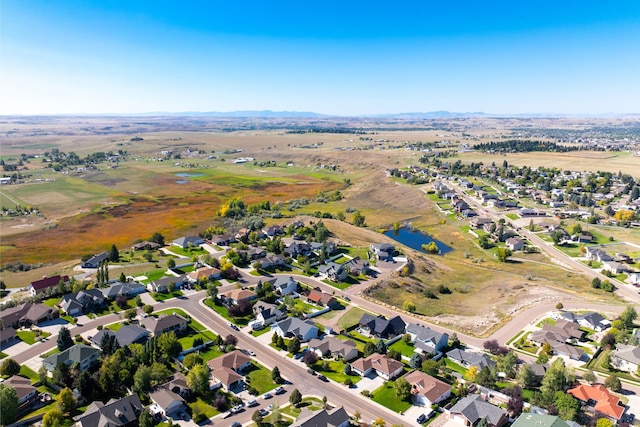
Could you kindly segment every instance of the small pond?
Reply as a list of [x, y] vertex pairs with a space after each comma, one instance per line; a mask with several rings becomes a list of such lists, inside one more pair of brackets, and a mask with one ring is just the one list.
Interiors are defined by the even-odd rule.
[[427, 234], [415, 229], [402, 228], [397, 231], [393, 230], [389, 230], [383, 233], [385, 235], [411, 248], [419, 251], [426, 252], [422, 247], [423, 244], [427, 244], [434, 242], [437, 246], [439, 250], [439, 255], [443, 255], [452, 251], [454, 249], [438, 240], [431, 237]]

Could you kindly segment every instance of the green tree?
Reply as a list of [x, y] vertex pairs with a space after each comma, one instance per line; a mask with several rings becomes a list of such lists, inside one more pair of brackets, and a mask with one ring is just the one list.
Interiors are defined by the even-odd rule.
[[356, 211], [353, 215], [352, 218], [353, 224], [358, 227], [363, 227], [365, 224], [365, 220], [366, 220], [365, 216], [360, 213], [360, 211]]
[[583, 376], [583, 379], [590, 384], [592, 384], [596, 382], [597, 380], [597, 378], [595, 374], [592, 370], [588, 370]]
[[58, 395], [57, 400], [58, 406], [61, 412], [67, 414], [71, 413], [75, 409], [76, 405], [76, 400], [74, 396], [72, 391], [67, 387], [63, 388]]
[[633, 305], [628, 305], [625, 309], [620, 315], [620, 319], [623, 323], [626, 328], [629, 329], [633, 328], [634, 321], [637, 319], [637, 313]]
[[416, 307], [414, 303], [412, 301], [408, 301], [408, 300], [404, 302], [403, 306], [404, 310], [409, 311], [407, 312], [413, 313], [416, 311]]
[[150, 366], [144, 365], [140, 365], [137, 369], [134, 375], [133, 391], [139, 394], [147, 391], [151, 389], [152, 375], [152, 371]]
[[403, 401], [410, 401], [411, 397], [411, 385], [405, 378], [401, 377], [394, 381], [394, 390], [397, 397]]
[[17, 375], [20, 371], [21, 367], [20, 364], [13, 359], [9, 358], [4, 361], [0, 367], [0, 374], [5, 376], [9, 376]]
[[109, 261], [112, 262], [117, 263], [119, 260], [120, 259], [119, 252], [115, 244], [113, 244], [110, 249], [109, 254]]
[[0, 383], [0, 424], [7, 425], [12, 423], [16, 420], [18, 413], [18, 398], [15, 390], [13, 387]]
[[141, 307], [143, 306], [143, 303], [140, 295], [136, 295], [135, 300], [135, 302], [136, 306]]
[[204, 361], [200, 354], [196, 352], [186, 354], [183, 361], [183, 365], [188, 369], [190, 369], [196, 365], [205, 363], [204, 362]]
[[210, 390], [209, 385], [209, 370], [207, 366], [203, 364], [198, 364], [189, 370], [189, 372], [186, 377], [187, 384], [192, 391], [197, 394], [204, 396]]
[[145, 304], [142, 308], [143, 312], [148, 315], [150, 314], [154, 311], [154, 307], [153, 306], [149, 304]]
[[139, 417], [139, 427], [153, 427], [157, 424], [150, 412], [146, 409], [144, 410], [143, 410]]
[[603, 417], [600, 417], [596, 422], [596, 427], [613, 427], [613, 422], [607, 418]]
[[506, 262], [508, 258], [512, 255], [512, 251], [507, 248], [503, 247], [500, 247], [496, 249], [496, 255], [499, 261], [502, 262]]
[[567, 370], [563, 360], [561, 359], [556, 359], [547, 370], [542, 380], [542, 384], [540, 390], [545, 401], [549, 402], [553, 401], [556, 392], [564, 392], [565, 388], [575, 380]]
[[258, 427], [262, 425], [264, 421], [263, 417], [260, 412], [261, 411], [256, 410], [253, 414], [252, 417], [252, 421], [254, 421]]
[[176, 265], [176, 263], [174, 257], [170, 257], [167, 262], [167, 265], [168, 269], [174, 269]]
[[136, 316], [137, 315], [137, 311], [136, 308], [130, 308], [125, 311], [125, 318], [129, 321], [133, 320]]
[[40, 384], [46, 386], [48, 383], [48, 373], [44, 365], [41, 365], [41, 366], [38, 371], [38, 376]]
[[365, 346], [363, 352], [364, 356], [367, 357], [376, 352], [376, 347], [374, 343], [369, 341], [365, 344]]
[[622, 389], [621, 381], [620, 380], [616, 375], [612, 374], [607, 377], [604, 382], [605, 387], [615, 392], [620, 392]]
[[302, 396], [298, 389], [296, 387], [291, 393], [290, 398], [289, 396], [289, 401], [293, 406], [297, 407], [302, 401]]
[[64, 418], [62, 413], [56, 408], [52, 408], [45, 413], [42, 419], [42, 427], [60, 427], [62, 424]]
[[554, 395], [553, 403], [556, 408], [558, 412], [559, 417], [565, 420], [574, 420], [576, 417], [580, 408], [580, 402], [571, 395], [562, 391], [557, 391]]
[[150, 241], [158, 244], [162, 246], [166, 245], [165, 244], [165, 240], [163, 235], [157, 232], [155, 232], [150, 239]]
[[63, 351], [72, 346], [73, 346], [73, 340], [70, 333], [69, 329], [63, 326], [59, 331], [57, 341], [57, 346], [60, 351]]
[[524, 388], [532, 388], [535, 384], [535, 375], [531, 367], [527, 364], [522, 364], [518, 370], [516, 377], [517, 382]]
[[275, 366], [272, 371], [272, 380], [276, 383], [280, 383], [282, 380], [278, 366]]
[[121, 272], [119, 277], [119, 281], [123, 283], [125, 283], [127, 280], [125, 275], [124, 272]]
[[411, 357], [410, 361], [409, 362], [410, 367], [414, 369], [421, 369], [423, 361], [422, 357], [419, 353], [415, 352], [414, 352]]
[[163, 333], [158, 339], [158, 345], [162, 352], [166, 358], [165, 360], [170, 360], [178, 356], [183, 349], [174, 331], [169, 331], [171, 332]]
[[297, 337], [293, 337], [289, 342], [287, 348], [288, 352], [294, 354], [298, 353], [300, 350], [300, 341]]

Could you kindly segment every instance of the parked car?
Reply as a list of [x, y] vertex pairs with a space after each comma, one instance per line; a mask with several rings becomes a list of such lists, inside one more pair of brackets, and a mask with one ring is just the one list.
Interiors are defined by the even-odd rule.
[[251, 407], [259, 405], [258, 404], [258, 402], [254, 399], [247, 401], [247, 407]]
[[269, 411], [263, 408], [262, 407], [259, 411], [258, 410], [259, 414], [263, 417], [267, 416], [269, 413]]
[[310, 368], [306, 370], [308, 371], [307, 372], [310, 374], [314, 376], [317, 375], [316, 371]]
[[230, 424], [230, 427], [242, 427], [242, 424], [236, 421], [235, 421]]
[[329, 381], [326, 376], [322, 375], [319, 375], [318, 378], [319, 379], [322, 381], [327, 382]]
[[247, 352], [246, 353], [251, 356], [256, 356], [256, 354], [253, 350], [249, 349], [245, 351]]
[[420, 414], [420, 415], [416, 420], [416, 421], [418, 424], [422, 424], [426, 422], [427, 420], [427, 418], [425, 414]]
[[273, 397], [274, 396], [270, 393], [265, 393], [263, 396], [264, 399], [269, 399]]
[[282, 387], [277, 387], [274, 391], [275, 394], [277, 395], [285, 393], [285, 389]]

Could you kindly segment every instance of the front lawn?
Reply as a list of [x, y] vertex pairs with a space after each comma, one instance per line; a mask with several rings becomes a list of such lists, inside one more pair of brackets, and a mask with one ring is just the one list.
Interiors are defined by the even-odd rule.
[[467, 371], [465, 368], [460, 365], [459, 365], [452, 361], [448, 358], [445, 358], [445, 366], [449, 369], [462, 375], [465, 375]]
[[40, 331], [38, 335], [35, 331], [27, 330], [21, 330], [16, 333], [17, 337], [24, 342], [30, 345], [35, 344], [33, 343], [39, 342], [39, 339], [47, 337], [51, 335], [51, 333]]
[[[344, 373], [344, 369], [346, 365], [343, 361], [329, 360], [321, 360], [312, 366], [312, 369], [339, 383], [343, 384], [346, 379], [350, 378], [353, 384], [355, 384], [360, 381], [362, 377], [355, 375], [348, 375]], [[329, 362], [326, 370], [322, 368], [323, 362]]]
[[150, 294], [157, 302], [161, 302], [184, 295], [182, 291], [178, 290], [175, 291], [170, 293], [150, 293]]
[[294, 418], [298, 418], [303, 408], [311, 411], [317, 411], [323, 409], [324, 407], [322, 400], [315, 397], [304, 397], [301, 403], [296, 407], [292, 405], [288, 405], [280, 410], [281, 412]]
[[214, 417], [214, 416], [219, 414], [220, 412], [216, 410], [213, 406], [204, 401], [203, 401], [201, 397], [197, 397], [197, 399], [193, 402], [189, 402], [188, 405], [191, 409], [191, 413], [194, 418], [198, 414], [204, 414], [208, 418]]
[[209, 347], [204, 351], [200, 351], [199, 354], [205, 362], [209, 362], [208, 361], [220, 356], [224, 354], [217, 345], [213, 345]]
[[394, 343], [390, 346], [389, 345], [388, 349], [398, 351], [404, 356], [411, 358], [414, 352], [415, 348], [413, 343], [408, 343], [410, 344], [405, 343], [403, 339], [400, 339]]
[[124, 323], [120, 322], [116, 323], [115, 323], [105, 326], [105, 328], [106, 328], [114, 332], [115, 332], [122, 328], [123, 325], [124, 327]]
[[381, 405], [386, 407], [391, 410], [397, 413], [405, 411], [411, 407], [411, 403], [409, 402], [400, 400], [396, 395], [394, 388], [394, 383], [391, 381], [387, 381], [384, 385], [377, 389], [372, 393], [372, 400]]
[[355, 278], [351, 276], [347, 276], [347, 278], [342, 282], [334, 282], [328, 279], [322, 280], [322, 282], [338, 289], [343, 290], [353, 285], [357, 285], [361, 282]]
[[19, 373], [20, 376], [31, 378], [32, 382], [38, 382], [39, 380], [39, 374], [34, 371], [27, 366], [22, 364]]
[[358, 307], [354, 306], [345, 312], [338, 321], [338, 327], [345, 330], [354, 325], [358, 323], [362, 316], [366, 311]]
[[210, 298], [205, 298], [205, 305], [212, 309], [230, 322], [234, 323], [234, 324], [242, 326], [246, 326], [251, 320], [251, 316], [237, 317], [231, 317], [228, 313], [228, 308], [224, 306], [213, 303]]
[[252, 387], [257, 390], [258, 395], [261, 395], [269, 391], [274, 389], [278, 386], [272, 379], [272, 371], [259, 364], [255, 361], [252, 361], [250, 367], [245, 371], [246, 373], [245, 378], [250, 387]]

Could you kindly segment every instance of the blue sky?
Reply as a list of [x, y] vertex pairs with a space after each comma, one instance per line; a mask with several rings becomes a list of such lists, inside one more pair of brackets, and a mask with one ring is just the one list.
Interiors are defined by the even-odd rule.
[[541, 0], [535, 1], [414, 1], [394, 2], [358, 1], [184, 1], [58, 0], [54, 1], [4, 0], [0, 3], [0, 114], [113, 113], [261, 110], [311, 111], [325, 114], [350, 115], [448, 110], [457, 112], [594, 114], [598, 113], [640, 113], [640, 1]]

